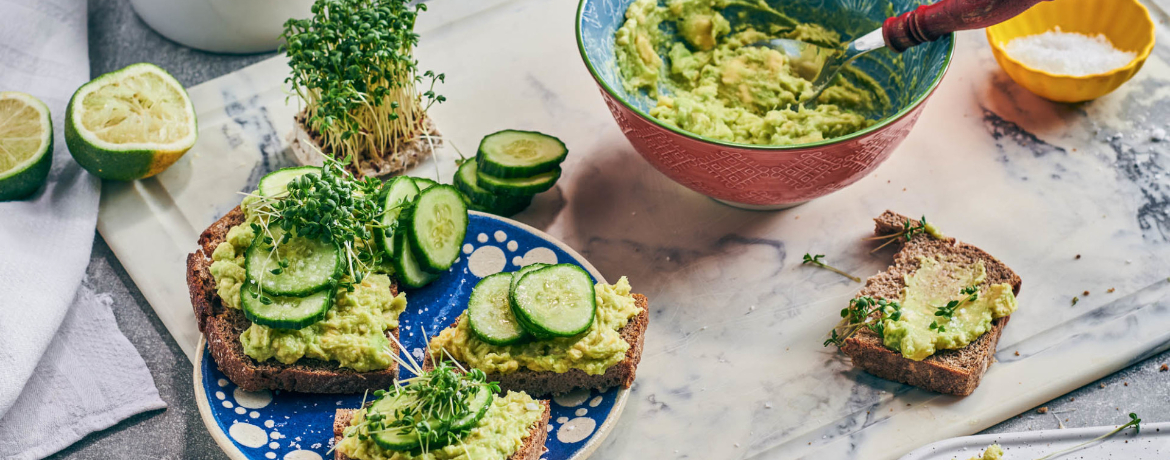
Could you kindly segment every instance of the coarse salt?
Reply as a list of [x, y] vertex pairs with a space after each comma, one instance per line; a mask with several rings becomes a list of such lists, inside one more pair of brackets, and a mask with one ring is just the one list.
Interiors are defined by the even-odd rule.
[[1063, 32], [1057, 27], [1052, 31], [1013, 39], [1004, 46], [1005, 51], [1014, 59], [1032, 68], [1059, 75], [1082, 76], [1105, 73], [1128, 64], [1136, 57], [1136, 53], [1119, 50], [1103, 35], [1092, 36], [1078, 33]]

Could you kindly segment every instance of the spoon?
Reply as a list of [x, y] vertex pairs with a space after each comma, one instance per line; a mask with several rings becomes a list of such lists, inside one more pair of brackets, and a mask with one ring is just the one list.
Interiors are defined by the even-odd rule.
[[847, 44], [844, 49], [823, 47], [794, 39], [775, 39], [758, 42], [748, 45], [771, 48], [787, 56], [795, 73], [802, 78], [812, 81], [813, 92], [809, 96], [800, 98], [799, 102], [814, 101], [827, 88], [843, 67], [862, 55], [881, 48], [888, 48], [895, 52], [900, 53], [911, 47], [936, 40], [952, 32], [989, 27], [1012, 18], [1043, 0], [942, 0], [934, 4], [924, 5], [898, 16], [886, 19], [880, 28], [864, 35]]

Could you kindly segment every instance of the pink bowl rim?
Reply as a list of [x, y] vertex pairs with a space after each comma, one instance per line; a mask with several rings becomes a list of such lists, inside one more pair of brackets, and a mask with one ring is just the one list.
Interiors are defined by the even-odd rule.
[[952, 63], [956, 46], [956, 38], [952, 35], [943, 66], [931, 83], [927, 91], [894, 114], [881, 119], [874, 125], [847, 135], [812, 143], [785, 145], [759, 145], [724, 141], [707, 137], [664, 124], [656, 118], [629, 103], [615, 92], [600, 76], [587, 54], [584, 45], [581, 26], [585, 6], [590, 0], [579, 0], [575, 21], [575, 34], [579, 52], [594, 81], [611, 97], [643, 119], [660, 127], [688, 138], [709, 144], [740, 149], [767, 151], [799, 151], [842, 143], [861, 138], [881, 130], [904, 117], [917, 108], [932, 95], [948, 71]]

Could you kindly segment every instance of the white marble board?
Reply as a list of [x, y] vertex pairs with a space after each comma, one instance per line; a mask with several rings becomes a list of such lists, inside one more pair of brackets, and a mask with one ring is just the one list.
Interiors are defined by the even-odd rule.
[[[449, 101], [431, 110], [448, 143], [470, 154], [482, 135], [504, 128], [534, 129], [560, 136], [571, 149], [562, 180], [517, 219], [547, 231], [581, 252], [609, 279], [628, 274], [636, 290], [651, 297], [652, 317], [642, 364], [625, 415], [596, 458], [843, 458], [892, 459], [935, 440], [974, 433], [1170, 346], [1170, 181], [1167, 143], [1153, 140], [1170, 128], [1170, 47], [1159, 45], [1141, 73], [1115, 93], [1089, 104], [1061, 105], [1045, 102], [1015, 85], [997, 67], [981, 32], [960, 33], [955, 62], [913, 131], [889, 161], [869, 177], [840, 192], [787, 211], [760, 213], [728, 208], [685, 189], [656, 172], [634, 152], [612, 120], [578, 54], [573, 33], [574, 2], [567, 0], [436, 0], [420, 21], [421, 43], [417, 51], [421, 67], [447, 73], [447, 83], [438, 89]], [[910, 215], [925, 215], [951, 235], [980, 246], [1009, 263], [1024, 279], [1020, 305], [1001, 341], [997, 358], [976, 394], [962, 399], [929, 394], [853, 371], [844, 357], [820, 345], [840, 309], [860, 286], [834, 274], [799, 265], [804, 252], [827, 254], [827, 261], [864, 277], [885, 268], [889, 254], [871, 255], [862, 238], [872, 230], [871, 218], [888, 208]], [[179, 344], [191, 354], [198, 339], [183, 274], [185, 257], [202, 229], [239, 202], [238, 194], [267, 170], [290, 164], [285, 141], [297, 103], [285, 104], [285, 61], [275, 58], [189, 89], [199, 115], [201, 134], [195, 149], [159, 177], [128, 184], [106, 183], [98, 229]], [[445, 147], [438, 163], [441, 179], [450, 180], [455, 151]], [[414, 173], [433, 177], [436, 164], [427, 162]], [[1161, 25], [1167, 16], [1153, 4], [1149, 5]], [[1166, 414], [1145, 414], [1152, 422], [1168, 420]], [[1159, 25], [1158, 36], [1165, 43], [1167, 28]]]

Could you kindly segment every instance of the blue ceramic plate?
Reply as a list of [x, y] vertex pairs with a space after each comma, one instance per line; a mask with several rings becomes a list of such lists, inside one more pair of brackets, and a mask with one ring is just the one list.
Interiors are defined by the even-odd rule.
[[[221, 373], [201, 338], [199, 359], [194, 374], [197, 403], [205, 424], [217, 443], [231, 458], [239, 460], [318, 460], [331, 458], [333, 420], [336, 408], [358, 408], [363, 395], [325, 395], [266, 391], [251, 393], [240, 390]], [[424, 346], [423, 327], [429, 337], [446, 327], [465, 309], [471, 290], [481, 278], [502, 271], [512, 271], [532, 263], [573, 263], [584, 268], [598, 281], [605, 281], [594, 267], [569, 247], [538, 230], [508, 219], [472, 211], [462, 255], [449, 272], [423, 289], [406, 291], [409, 306], [400, 318], [400, 338], [406, 350], [421, 358]], [[613, 388], [604, 392], [582, 391], [554, 397], [544, 460], [583, 460], [598, 447], [618, 418], [627, 398], [628, 390]]]

